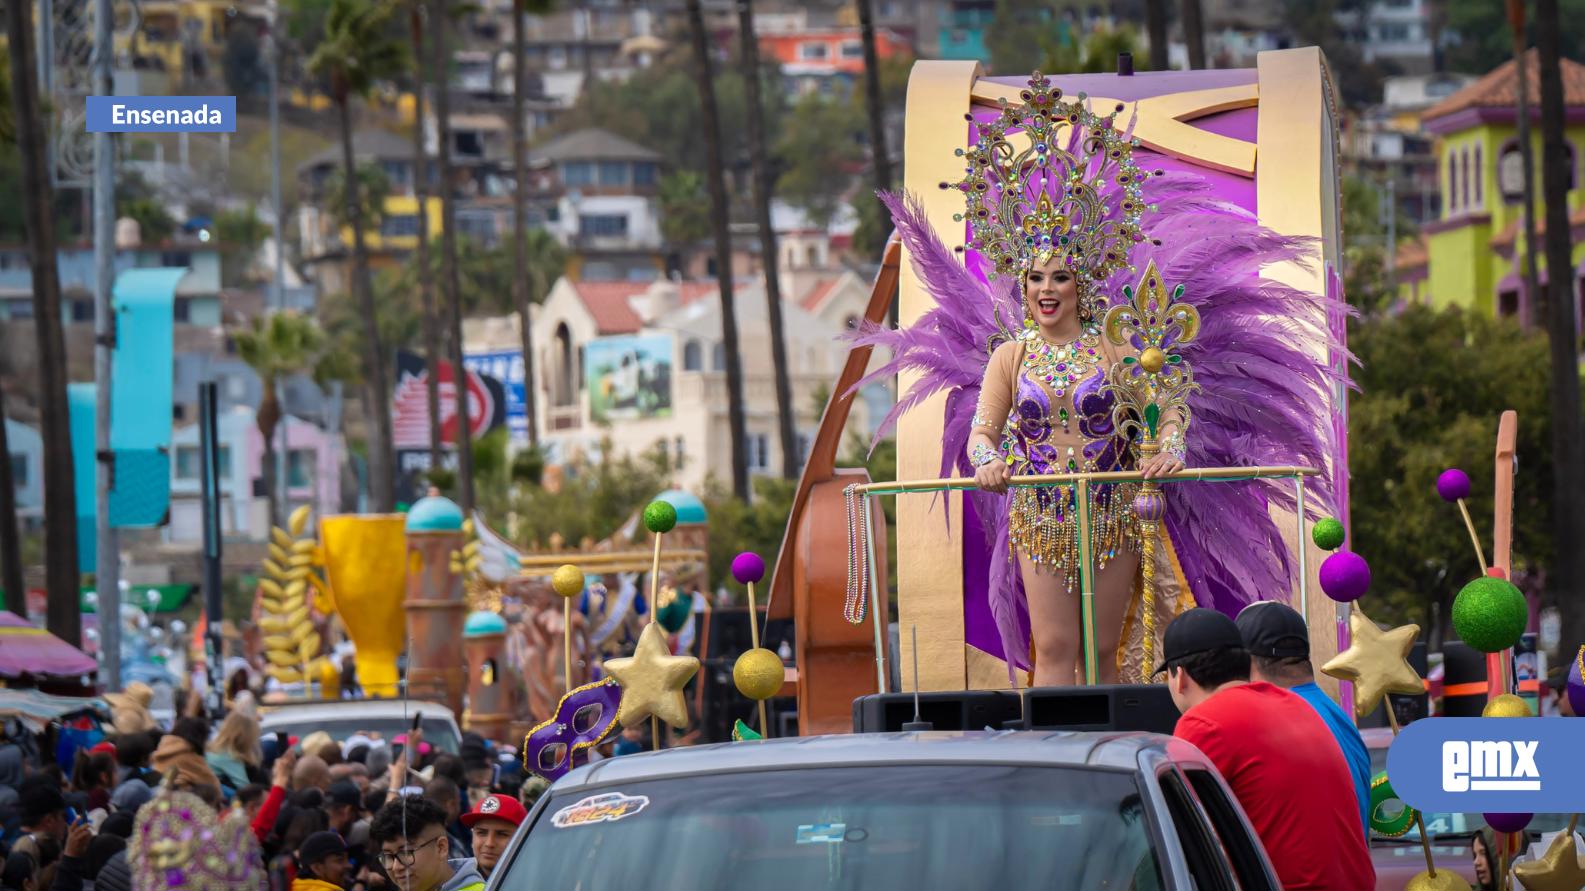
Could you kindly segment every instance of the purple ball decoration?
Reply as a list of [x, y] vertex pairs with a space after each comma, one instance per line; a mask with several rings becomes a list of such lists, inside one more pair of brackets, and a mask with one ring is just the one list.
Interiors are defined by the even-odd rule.
[[1451, 468], [1442, 472], [1437, 479], [1436, 486], [1439, 495], [1445, 502], [1454, 503], [1469, 496], [1471, 486], [1470, 478], [1463, 470], [1455, 468]]
[[1336, 602], [1352, 602], [1364, 595], [1369, 588], [1371, 577], [1369, 566], [1365, 559], [1352, 551], [1337, 551], [1326, 558], [1319, 568], [1319, 583], [1325, 594]]
[[1570, 705], [1576, 716], [1585, 715], [1585, 667], [1585, 646], [1582, 646], [1571, 663], [1567, 667], [1567, 679], [1566, 692]]
[[1486, 813], [1482, 815], [1486, 823], [1496, 832], [1505, 834], [1519, 832], [1525, 829], [1532, 820], [1534, 815], [1530, 813]]
[[1141, 492], [1135, 499], [1132, 506], [1139, 520], [1143, 522], [1151, 523], [1158, 522], [1164, 518], [1166, 509], [1165, 493], [1158, 491], [1152, 492]]
[[766, 569], [764, 560], [755, 553], [746, 551], [737, 555], [733, 560], [731, 567], [732, 574], [736, 581], [745, 585], [760, 581], [763, 577]]

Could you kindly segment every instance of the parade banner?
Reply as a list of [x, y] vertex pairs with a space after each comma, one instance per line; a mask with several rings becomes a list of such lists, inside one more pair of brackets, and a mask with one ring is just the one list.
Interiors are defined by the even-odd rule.
[[673, 339], [665, 334], [600, 338], [585, 345], [585, 377], [589, 396], [591, 417], [596, 422], [670, 416], [672, 408], [671, 381]]
[[1524, 720], [1502, 720], [1490, 718], [1437, 718], [1414, 722], [1403, 729], [1388, 749], [1387, 772], [1398, 798], [1423, 812], [1456, 813], [1572, 813], [1585, 798], [1585, 773], [1576, 766], [1579, 751], [1585, 751], [1585, 722], [1566, 718], [1535, 718]]

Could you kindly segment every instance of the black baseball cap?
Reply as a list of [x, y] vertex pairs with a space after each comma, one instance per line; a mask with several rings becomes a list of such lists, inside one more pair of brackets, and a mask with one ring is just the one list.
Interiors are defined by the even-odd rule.
[[364, 797], [354, 782], [342, 780], [331, 784], [325, 793], [326, 805], [346, 805], [361, 809]]
[[1238, 627], [1233, 620], [1217, 610], [1205, 608], [1193, 608], [1180, 614], [1166, 628], [1163, 637], [1162, 660], [1154, 673], [1158, 674], [1166, 670], [1168, 665], [1189, 656], [1230, 648], [1243, 648], [1243, 643]]
[[1307, 624], [1301, 615], [1288, 605], [1274, 601], [1259, 601], [1244, 608], [1237, 617], [1236, 624], [1245, 648], [1254, 656], [1273, 658], [1306, 657], [1310, 656], [1310, 644]]
[[333, 831], [326, 830], [312, 833], [300, 845], [297, 852], [298, 862], [304, 867], [314, 865], [333, 855], [347, 853], [347, 846], [339, 834]]

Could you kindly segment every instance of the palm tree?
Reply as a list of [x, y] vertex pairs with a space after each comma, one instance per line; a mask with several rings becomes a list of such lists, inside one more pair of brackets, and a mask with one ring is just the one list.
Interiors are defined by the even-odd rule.
[[353, 238], [352, 292], [362, 312], [368, 401], [370, 405], [369, 486], [371, 504], [376, 513], [393, 511], [395, 462], [389, 401], [390, 395], [386, 354], [378, 330], [369, 269], [352, 136], [351, 98], [366, 98], [376, 81], [399, 74], [408, 63], [404, 45], [391, 37], [388, 21], [395, 7], [371, 0], [332, 0], [326, 18], [325, 37], [308, 61], [307, 70], [328, 80], [331, 96], [339, 111], [347, 212]]
[[1546, 306], [1551, 362], [1552, 460], [1555, 490], [1553, 523], [1555, 555], [1548, 582], [1564, 610], [1564, 640], [1573, 642], [1585, 633], [1585, 609], [1579, 605], [1577, 595], [1585, 581], [1585, 556], [1578, 546], [1585, 537], [1585, 416], [1582, 412], [1579, 371], [1580, 342], [1575, 303], [1568, 200], [1571, 159], [1565, 139], [1565, 102], [1561, 70], [1561, 25], [1558, 0], [1537, 0], [1535, 36], [1539, 58], [1543, 175], [1546, 214], [1544, 239], [1549, 275]]
[[1163, 71], [1168, 69], [1168, 48], [1166, 0], [1145, 0], [1146, 29], [1149, 43], [1149, 65], [1152, 70]]
[[49, 632], [74, 645], [81, 639], [76, 497], [66, 391], [67, 376], [57, 259], [53, 197], [44, 149], [45, 117], [38, 92], [33, 44], [33, 3], [11, 2], [5, 4], [6, 28], [10, 58], [10, 114], [21, 161], [22, 199], [32, 280], [35, 335], [37, 343], [42, 437], [47, 446], [44, 455], [46, 622]]
[[692, 39], [696, 82], [702, 105], [707, 172], [711, 202], [717, 273], [722, 313], [723, 342], [726, 364], [733, 489], [735, 497], [746, 502], [750, 495], [745, 449], [746, 439], [741, 362], [733, 292], [729, 227], [729, 209], [724, 178], [719, 117], [715, 94], [712, 58], [699, 0], [687, 0], [686, 7]]
[[451, 21], [444, 0], [437, 0], [429, 21], [434, 33], [431, 75], [434, 79], [438, 142], [438, 160], [442, 205], [442, 249], [444, 293], [448, 309], [449, 350], [453, 368], [455, 414], [457, 419], [457, 496], [465, 515], [471, 515], [474, 504], [472, 464], [472, 439], [469, 421], [466, 371], [463, 365], [462, 311], [458, 270], [454, 186], [452, 180], [449, 87], [450, 56], [447, 47], [447, 32]]
[[423, 38], [427, 8], [424, 0], [415, 0], [410, 7], [410, 25], [415, 74], [414, 81], [413, 182], [417, 208], [417, 246], [418, 288], [422, 303], [426, 373], [426, 398], [429, 421], [429, 448], [430, 466], [437, 469], [443, 466], [443, 437], [441, 420], [438, 370], [442, 359], [441, 330], [436, 310], [432, 277], [430, 273], [428, 225], [429, 167], [424, 141], [424, 92], [426, 84]]
[[1182, 16], [1185, 42], [1187, 47], [1190, 69], [1199, 70], [1207, 67], [1206, 62], [1202, 12], [1200, 0], [1182, 0]]
[[[744, 80], [747, 91], [749, 151], [753, 169], [754, 193], [764, 273], [778, 414], [778, 428], [782, 458], [782, 476], [787, 479], [796, 479], [800, 470], [801, 456], [797, 444], [782, 311], [776, 238], [771, 222], [771, 178], [766, 148], [764, 113], [760, 94], [761, 79], [752, 0], [738, 0], [740, 51]], [[867, 9], [868, 4], [861, 2], [861, 7]]]
[[[884, 122], [885, 111], [881, 99], [880, 72], [875, 42], [871, 0], [857, 0], [856, 5], [859, 18], [866, 76], [865, 80], [866, 100], [875, 188], [888, 192], [892, 186], [892, 174]], [[892, 328], [897, 326], [899, 308], [898, 301], [894, 299], [889, 304], [888, 317]]]
[[0, 607], [18, 615], [26, 616], [25, 595], [20, 550], [20, 536], [16, 516], [15, 492], [5, 419], [4, 400], [4, 388], [0, 385], [0, 586], [4, 596], [0, 600]]
[[262, 379], [263, 393], [256, 415], [256, 424], [264, 442], [262, 471], [272, 522], [280, 523], [287, 512], [286, 497], [289, 481], [277, 479], [275, 434], [284, 414], [279, 391], [280, 383], [295, 374], [314, 370], [325, 352], [326, 335], [315, 320], [294, 311], [281, 311], [264, 318], [255, 318], [250, 328], [233, 334], [238, 355]]
[[527, 83], [525, 17], [529, 14], [544, 14], [553, 6], [553, 0], [515, 0], [513, 19], [513, 98], [512, 129], [514, 169], [513, 220], [514, 290], [516, 298], [516, 309], [520, 318], [520, 334], [524, 373], [524, 394], [528, 444], [531, 449], [538, 447], [537, 406], [534, 377], [530, 285], [529, 280], [527, 211], [529, 188], [525, 107]]

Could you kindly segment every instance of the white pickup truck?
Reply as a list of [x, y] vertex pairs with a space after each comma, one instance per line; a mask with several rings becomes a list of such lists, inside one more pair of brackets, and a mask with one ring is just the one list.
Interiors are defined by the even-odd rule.
[[456, 753], [460, 745], [461, 734], [454, 714], [446, 705], [428, 701], [393, 699], [363, 699], [359, 700], [308, 700], [267, 704], [261, 708], [261, 732], [283, 734], [300, 738], [317, 731], [325, 731], [339, 743], [355, 733], [378, 732], [386, 741], [409, 731], [415, 716], [420, 715], [424, 741], [444, 752]]

